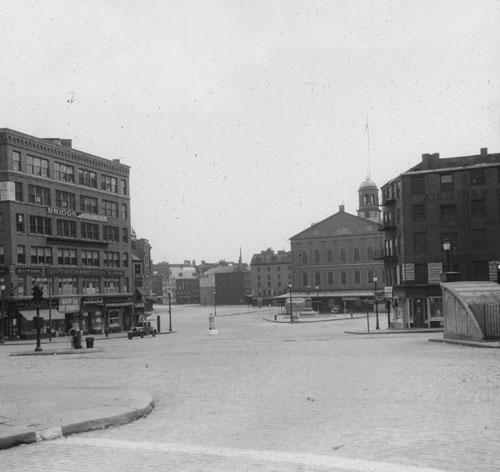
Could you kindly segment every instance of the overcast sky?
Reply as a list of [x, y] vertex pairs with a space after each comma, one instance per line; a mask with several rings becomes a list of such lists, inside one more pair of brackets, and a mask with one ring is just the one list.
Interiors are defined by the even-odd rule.
[[[419, 162], [423, 153], [439, 152], [444, 157], [478, 154], [481, 147], [500, 153], [500, 3], [492, 0], [429, 0], [411, 1], [301, 0], [147, 0], [37, 1], [3, 0], [1, 6], [0, 125], [39, 137], [72, 138], [74, 148], [109, 159], [119, 158], [131, 167], [132, 223], [138, 236], [150, 240], [154, 262], [238, 260], [241, 246], [244, 262], [268, 247], [288, 250], [292, 236], [338, 211], [340, 203], [356, 215], [359, 184], [370, 174], [379, 186]], [[369, 116], [369, 148], [366, 127]]]

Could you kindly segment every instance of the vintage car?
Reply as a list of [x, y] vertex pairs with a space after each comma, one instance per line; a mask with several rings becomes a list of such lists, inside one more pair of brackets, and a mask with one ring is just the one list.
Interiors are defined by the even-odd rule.
[[142, 338], [147, 335], [151, 334], [154, 338], [155, 337], [157, 333], [156, 329], [151, 326], [151, 322], [143, 321], [145, 322], [140, 322], [133, 328], [128, 332], [128, 339], [133, 339], [131, 338], [139, 336]]

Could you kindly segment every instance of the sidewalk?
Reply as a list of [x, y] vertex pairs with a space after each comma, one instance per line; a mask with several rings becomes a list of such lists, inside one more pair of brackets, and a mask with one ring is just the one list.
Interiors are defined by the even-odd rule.
[[145, 392], [131, 389], [101, 388], [41, 388], [35, 387], [31, 390], [2, 386], [0, 392], [0, 450], [18, 445], [53, 439], [77, 433], [124, 424], [148, 415], [154, 407], [154, 402], [151, 396]]

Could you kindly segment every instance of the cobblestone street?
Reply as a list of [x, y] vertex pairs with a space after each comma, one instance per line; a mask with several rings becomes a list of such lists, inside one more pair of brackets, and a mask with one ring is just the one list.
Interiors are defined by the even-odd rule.
[[[269, 310], [246, 312], [248, 307], [217, 307], [216, 335], [208, 335], [208, 308], [174, 306], [173, 311], [173, 334], [141, 339], [111, 338], [97, 344], [105, 350], [91, 355], [8, 357], [21, 346], [5, 346], [0, 349], [0, 364], [5, 374], [3, 382], [34, 389], [41, 385], [137, 387], [151, 394], [157, 406], [148, 417], [121, 427], [0, 451], [3, 471], [111, 471], [128, 470], [233, 471], [497, 471], [500, 466], [500, 374], [498, 349], [482, 349], [428, 342], [429, 337], [442, 337], [442, 333], [420, 334], [349, 335], [343, 330], [366, 329], [366, 318], [344, 319], [319, 323], [279, 324], [262, 320]], [[160, 306], [162, 332], [169, 328], [166, 308]]]

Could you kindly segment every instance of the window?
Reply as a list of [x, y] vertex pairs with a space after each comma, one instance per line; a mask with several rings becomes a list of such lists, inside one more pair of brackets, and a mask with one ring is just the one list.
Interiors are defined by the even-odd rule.
[[90, 223], [83, 223], [82, 221], [81, 226], [81, 235], [82, 239], [100, 240], [99, 239], [99, 228], [98, 224]]
[[486, 214], [486, 211], [485, 200], [472, 200], [471, 203], [471, 217], [474, 218], [485, 218]]
[[127, 195], [127, 181], [122, 179], [121, 181], [120, 179], [120, 193], [123, 195]]
[[127, 219], [128, 217], [128, 211], [127, 206], [126, 204], [122, 204], [121, 207], [121, 218], [123, 219]]
[[30, 215], [30, 233], [35, 234], [52, 235], [51, 220], [50, 218], [36, 216]]
[[329, 262], [329, 263], [333, 262], [333, 254], [331, 249], [328, 249], [327, 252], [327, 262]]
[[129, 258], [128, 253], [123, 253], [122, 258], [122, 263], [123, 267], [128, 268], [129, 266]]
[[79, 169], [79, 184], [84, 186], [93, 188], [97, 188], [97, 176], [96, 172], [91, 171], [83, 169]]
[[[122, 242], [124, 243], [128, 243], [128, 229], [126, 228], [122, 228]], [[278, 269], [279, 270], [280, 270], [279, 266]]]
[[328, 285], [334, 285], [334, 276], [333, 272], [328, 272]]
[[106, 267], [120, 267], [120, 263], [119, 254], [118, 252], [104, 252], [104, 261], [103, 266]]
[[457, 216], [457, 212], [456, 205], [442, 205], [441, 208], [440, 215], [441, 221], [446, 220], [444, 221], [456, 220]]
[[77, 253], [76, 249], [60, 248], [58, 248], [58, 264], [61, 265], [69, 265], [76, 266], [77, 264]]
[[411, 179], [411, 190], [412, 194], [421, 194], [425, 192], [425, 181], [423, 176], [413, 176]]
[[84, 294], [93, 294], [100, 293], [99, 280], [98, 278], [84, 278], [82, 282], [82, 290]]
[[120, 241], [119, 234], [119, 228], [114, 226], [103, 226], [102, 231], [103, 229], [103, 240], [106, 241], [118, 242]]
[[307, 264], [308, 262], [307, 251], [302, 251], [301, 256], [302, 261], [300, 261], [304, 264]]
[[5, 264], [5, 257], [4, 246], [2, 245], [0, 245], [0, 264]]
[[359, 248], [354, 248], [354, 262], [359, 262], [360, 260], [360, 255]]
[[15, 182], [15, 200], [19, 202], [23, 202], [24, 201], [23, 190], [23, 184], [18, 182]]
[[13, 157], [13, 170], [16, 171], [20, 171], [22, 170], [21, 165], [21, 156], [20, 152], [17, 151], [13, 151], [12, 155]]
[[29, 155], [27, 157], [27, 172], [34, 175], [45, 177], [49, 177], [49, 160]]
[[308, 280], [308, 275], [307, 273], [303, 273], [302, 278], [304, 288], [305, 287], [307, 287], [309, 285]]
[[16, 231], [19, 232], [24, 233], [25, 231], [25, 222], [24, 215], [19, 213], [17, 213], [16, 216]]
[[99, 251], [93, 250], [83, 250], [82, 249], [81, 254], [82, 265], [85, 266], [97, 267], [100, 265], [99, 256]]
[[419, 204], [417, 205], [412, 205], [412, 218], [414, 223], [421, 222], [425, 222], [426, 220], [425, 205], [423, 204]]
[[98, 202], [97, 198], [90, 197], [84, 196], [80, 196], [80, 211], [91, 214], [98, 214]]
[[28, 199], [29, 203], [32, 203], [41, 205], [50, 206], [51, 204], [50, 193], [50, 189], [33, 185], [28, 185]]
[[340, 251], [340, 262], [346, 262], [346, 253], [345, 249], [342, 248]]
[[372, 260], [373, 258], [373, 249], [370, 247], [368, 247], [367, 250], [367, 258], [368, 260]]
[[485, 183], [485, 178], [484, 169], [478, 169], [480, 170], [475, 170], [471, 171], [470, 176], [470, 184], [473, 185], [481, 185]]
[[57, 234], [58, 236], [75, 238], [77, 237], [76, 222], [77, 221], [69, 220], [61, 220], [59, 218], [56, 222], [57, 226]]
[[427, 234], [424, 232], [420, 233], [414, 233], [414, 252], [417, 254], [426, 254], [427, 252]]
[[105, 191], [113, 193], [117, 193], [117, 179], [113, 177], [102, 175], [101, 180], [101, 189]]
[[118, 217], [118, 203], [104, 200], [102, 202], [102, 209], [103, 215], [111, 217]]
[[59, 293], [63, 295], [75, 294], [78, 293], [77, 286], [77, 279], [72, 277], [66, 278], [62, 278], [60, 277], [58, 282], [59, 286]]
[[315, 262], [316, 264], [320, 263], [320, 252], [319, 250], [315, 250], [314, 253]]
[[440, 177], [440, 187], [441, 191], [453, 191], [454, 187], [453, 176], [453, 174], [442, 174]]
[[31, 264], [52, 264], [52, 248], [44, 247], [31, 247]]
[[355, 284], [359, 285], [361, 281], [360, 278], [360, 271], [356, 271], [354, 272]]
[[347, 273], [344, 271], [342, 271], [341, 274], [341, 283], [342, 285], [346, 285], [347, 283]]
[[373, 270], [368, 270], [368, 283], [370, 284], [374, 283], [373, 282], [374, 275]]
[[73, 183], [75, 182], [74, 173], [74, 167], [66, 165], [61, 163], [55, 162], [54, 165], [54, 178], [57, 180]]
[[105, 278], [104, 281], [104, 293], [119, 293], [119, 279], [117, 278]]
[[60, 208], [75, 210], [76, 208], [76, 203], [75, 194], [67, 192], [56, 190], [56, 206]]
[[26, 257], [25, 246], [23, 245], [18, 245], [17, 248], [17, 262], [21, 264], [25, 264], [26, 262]]

